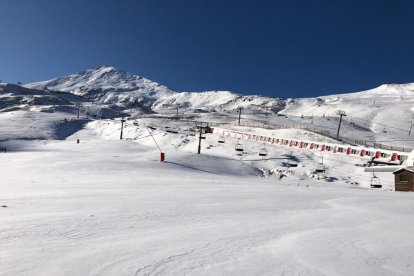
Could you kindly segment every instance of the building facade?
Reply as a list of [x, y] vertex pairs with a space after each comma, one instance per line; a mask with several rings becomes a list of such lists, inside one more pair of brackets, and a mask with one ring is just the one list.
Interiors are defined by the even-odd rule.
[[395, 191], [414, 191], [414, 168], [403, 168], [393, 172], [393, 173], [395, 177]]

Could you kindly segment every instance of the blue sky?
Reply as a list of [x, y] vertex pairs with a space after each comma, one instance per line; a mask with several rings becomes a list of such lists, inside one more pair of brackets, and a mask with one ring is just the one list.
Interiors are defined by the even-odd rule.
[[248, 94], [259, 94], [276, 97], [305, 97], [364, 90], [386, 83], [403, 83], [414, 82], [414, 1], [352, 1], [319, 1], [305, 0], [301, 1], [185, 0], [164, 1], [156, 0], [117, 1], [99, 0], [1, 0], [0, 8], [0, 79], [6, 82], [34, 82], [74, 73], [103, 64], [110, 65], [151, 79], [178, 91], [228, 90]]

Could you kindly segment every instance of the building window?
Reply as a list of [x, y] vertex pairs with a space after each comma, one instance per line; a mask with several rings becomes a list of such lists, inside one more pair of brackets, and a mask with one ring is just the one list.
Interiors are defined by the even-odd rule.
[[408, 182], [409, 180], [409, 179], [408, 175], [400, 175], [399, 178], [400, 182]]

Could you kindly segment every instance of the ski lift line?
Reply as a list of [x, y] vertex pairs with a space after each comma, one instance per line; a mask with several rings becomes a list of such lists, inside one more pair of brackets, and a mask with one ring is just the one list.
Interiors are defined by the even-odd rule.
[[217, 134], [226, 136], [232, 138], [247, 140], [250, 140], [254, 142], [259, 142], [263, 144], [280, 145], [303, 148], [304, 150], [313, 149], [335, 153], [335, 152], [345, 154], [351, 156], [363, 158], [371, 157], [375, 155], [375, 159], [382, 159], [387, 158], [393, 155], [396, 155], [396, 159], [392, 161], [405, 160], [403, 159], [407, 156], [407, 152], [402, 152], [391, 150], [381, 149], [381, 152], [377, 149], [366, 147], [355, 147], [348, 145], [343, 145], [345, 144], [338, 145], [327, 143], [304, 141], [300, 141], [291, 139], [270, 137], [251, 133], [246, 133], [225, 129], [213, 128], [213, 132]]
[[155, 139], [152, 134], [148, 127], [145, 125], [145, 127], [149, 133], [157, 147], [162, 154], [162, 151]]
[[335, 159], [327, 158], [325, 155], [324, 160], [328, 160], [329, 161], [338, 163], [344, 165], [350, 165], [355, 166], [355, 163], [344, 161], [341, 160], [340, 162], [338, 159]]
[[[145, 136], [139, 136], [133, 139], [134, 140], [138, 140], [150, 137], [152, 135], [147, 135]], [[162, 132], [159, 132], [155, 134], [152, 134], [153, 136], [162, 134]]]
[[[168, 132], [166, 128], [163, 126], [155, 125], [151, 125], [153, 126], [160, 130], [163, 130], [164, 133], [167, 133]], [[186, 135], [188, 134], [188, 130], [187, 132], [183, 131], [176, 131], [176, 130], [173, 132], [170, 131], [170, 133], [179, 134]], [[146, 127], [148, 127], [147, 125]]]
[[[356, 118], [355, 121], [359, 120], [368, 122], [372, 123], [386, 127], [395, 129], [401, 131], [405, 132], [408, 130], [391, 126], [384, 124], [378, 123], [373, 121], [365, 120], [360, 118]], [[290, 126], [292, 125], [273, 125], [275, 129], [276, 128], [282, 129], [287, 128], [294, 128], [295, 126], [296, 125]], [[334, 130], [336, 129], [325, 126], [314, 124], [312, 124], [313, 127], [316, 126], [324, 129], [328, 131], [330, 130]], [[258, 127], [260, 127], [260, 125], [256, 125], [253, 123], [244, 123], [245, 126]], [[308, 129], [308, 127], [303, 128], [302, 126], [301, 128], [301, 124], [299, 124], [299, 128], [302, 129], [307, 129], [308, 131], [312, 131], [312, 129]], [[366, 142], [373, 142], [377, 143], [381, 141], [376, 141], [366, 140], [368, 141], [363, 140]], [[323, 133], [316, 132], [316, 133], [324, 135], [323, 134]], [[267, 124], [262, 123], [264, 127]], [[269, 124], [268, 127], [270, 126]]]
[[399, 130], [401, 130], [405, 132], [407, 131], [406, 129], [396, 128], [398, 127], [390, 126], [385, 124], [379, 123], [372, 121], [360, 118], [357, 118], [357, 120], [359, 120], [375, 124], [383, 126], [394, 129]]
[[[254, 134], [248, 133], [244, 133], [230, 130], [226, 130], [222, 129], [214, 132], [224, 135], [229, 137], [242, 138], [245, 140], [249, 139], [258, 140], [262, 141], [260, 142], [268, 143], [273, 140], [276, 139], [276, 140], [291, 141], [295, 143], [302, 142], [307, 143], [311, 143], [315, 145], [319, 145], [319, 142], [305, 141], [301, 141], [290, 139], [283, 138], [269, 137]], [[327, 143], [325, 143], [326, 146], [335, 147], [335, 146], [343, 148], [349, 146], [344, 144], [338, 145]], [[367, 152], [368, 151], [373, 148], [371, 148], [362, 146], [358, 146], [357, 148], [353, 147], [352, 149], [360, 150], [360, 148], [365, 148]], [[386, 152], [401, 152], [397, 150], [386, 149], [381, 149], [381, 151]], [[400, 153], [403, 153], [399, 155], [406, 155], [405, 151]], [[379, 149], [374, 149], [371, 151], [377, 150]], [[273, 141], [272, 144], [274, 144]]]
[[365, 141], [374, 143], [384, 142], [401, 142], [412, 141], [412, 139], [395, 139], [393, 140], [374, 140], [376, 141], [371, 140], [367, 140]]

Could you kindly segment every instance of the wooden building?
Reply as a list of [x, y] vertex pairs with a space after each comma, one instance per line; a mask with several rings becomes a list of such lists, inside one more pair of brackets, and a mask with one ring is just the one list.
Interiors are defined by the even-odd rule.
[[395, 191], [414, 191], [414, 167], [409, 167], [405, 168], [402, 168], [394, 172], [393, 173], [395, 177]]

